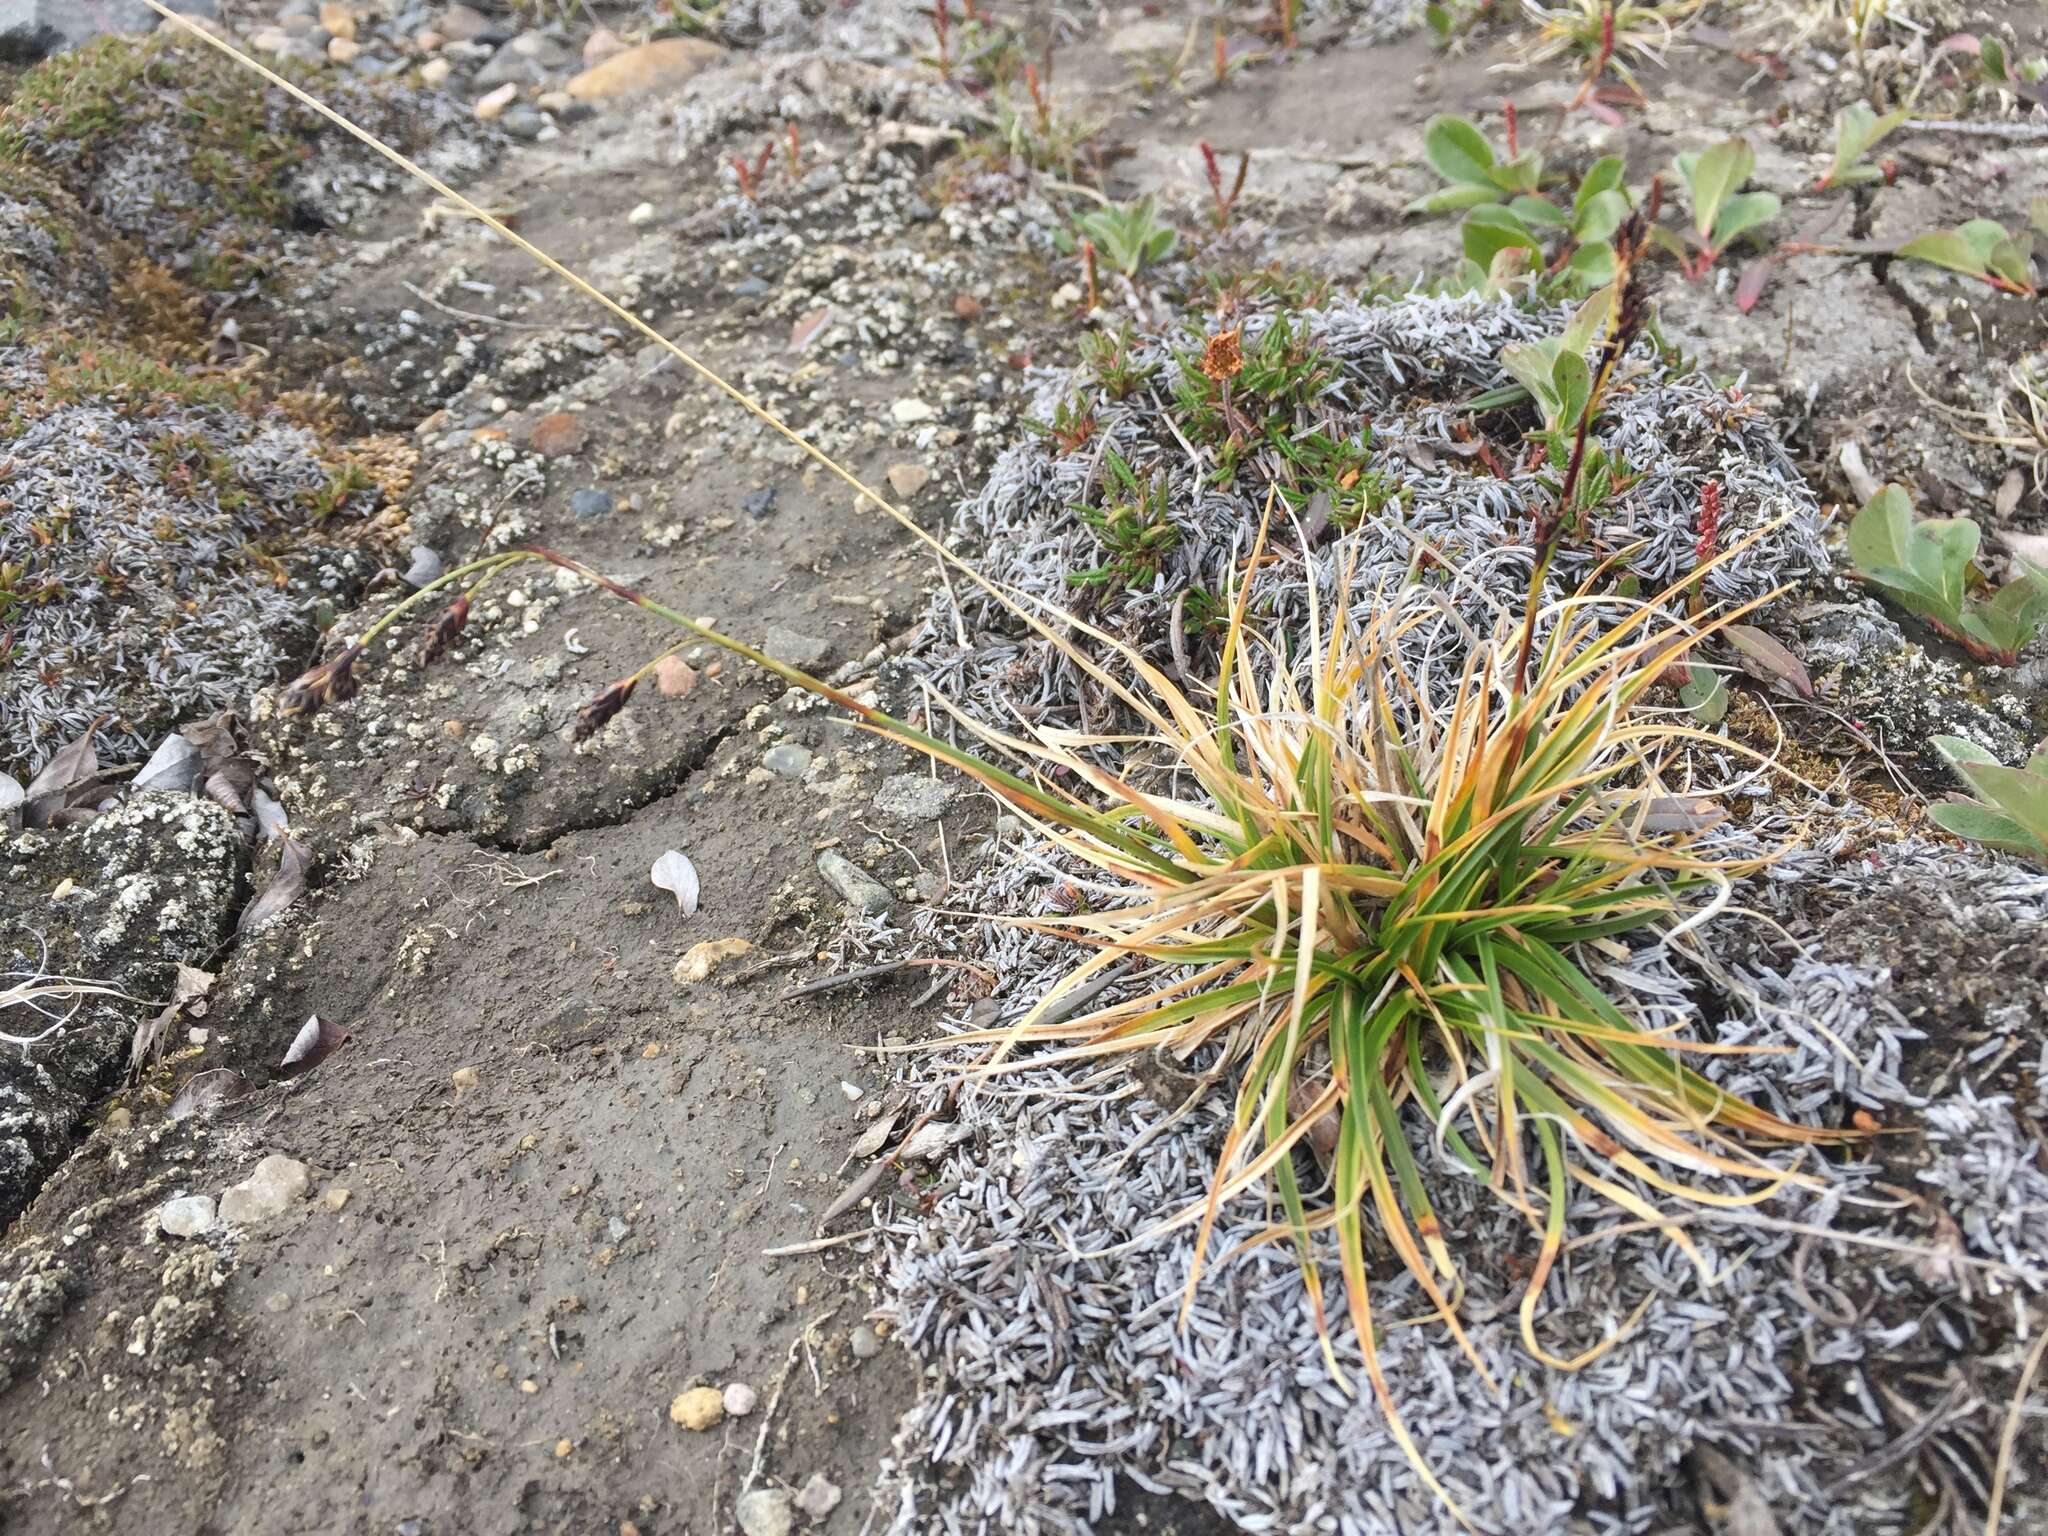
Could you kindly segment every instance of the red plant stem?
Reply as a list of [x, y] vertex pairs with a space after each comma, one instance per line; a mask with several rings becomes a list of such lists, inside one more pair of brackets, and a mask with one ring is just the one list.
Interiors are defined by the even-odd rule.
[[1099, 307], [1097, 276], [1096, 249], [1092, 240], [1083, 240], [1081, 248], [1086, 279], [1088, 308], [1090, 312]]
[[1218, 19], [1214, 26], [1214, 76], [1216, 83], [1221, 84], [1227, 79], [1228, 67], [1225, 33], [1222, 21]]
[[1038, 124], [1041, 133], [1049, 132], [1050, 116], [1048, 103], [1042, 88], [1038, 72], [1034, 65], [1028, 62], [1024, 66], [1024, 76], [1028, 91], [1033, 101]]
[[1504, 104], [1505, 133], [1507, 152], [1510, 160], [1518, 155], [1518, 115], [1516, 105], [1511, 99]]
[[948, 0], [936, 0], [933, 16], [933, 23], [936, 41], [936, 58], [942, 77], [949, 77], [948, 39], [950, 26]]

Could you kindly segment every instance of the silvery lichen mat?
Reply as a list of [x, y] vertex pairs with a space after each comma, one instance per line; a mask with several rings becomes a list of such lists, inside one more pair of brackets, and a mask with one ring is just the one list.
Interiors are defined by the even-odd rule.
[[[1754, 1210], [1682, 1212], [1712, 1283], [1668, 1240], [1593, 1198], [1571, 1207], [1568, 1250], [1542, 1294], [1537, 1328], [1554, 1354], [1620, 1340], [1578, 1374], [1542, 1368], [1523, 1349], [1516, 1312], [1538, 1243], [1528, 1224], [1444, 1157], [1426, 1157], [1434, 1201], [1468, 1275], [1460, 1316], [1503, 1395], [1497, 1402], [1389, 1253], [1374, 1274], [1380, 1353], [1395, 1399], [1425, 1458], [1480, 1531], [1672, 1529], [1700, 1449], [1725, 1453], [1787, 1531], [1904, 1533], [1920, 1525], [1892, 1484], [1842, 1476], [1891, 1435], [1875, 1361], [1984, 1348], [1944, 1296], [2035, 1285], [2048, 1230], [2048, 1177], [2030, 1160], [2020, 1106], [1977, 1090], [1968, 1064], [1925, 1097], [1910, 1089], [1901, 1063], [1920, 1032], [1887, 1005], [1887, 972], [1776, 943], [1754, 916], [1718, 918], [1692, 951], [1650, 942], [1591, 968], [1649, 1021], [1774, 1053], [1706, 1058], [1708, 1074], [1775, 1112], [1816, 1122], [1851, 1105], [1927, 1126], [1921, 1184], [1958, 1226], [1951, 1262], [1929, 1267], [1924, 1235], [1878, 1165], [1790, 1153], [1825, 1180]], [[1189, 1231], [1139, 1240], [1206, 1194], [1230, 1113], [1228, 1090], [1212, 1090], [1171, 1127], [1128, 1060], [1088, 1074], [1036, 1065], [986, 1081], [960, 1111], [976, 1135], [947, 1153], [931, 1208], [890, 1228], [889, 1306], [908, 1346], [932, 1368], [882, 1481], [896, 1532], [1089, 1532], [1132, 1485], [1203, 1499], [1244, 1530], [1378, 1536], [1450, 1528], [1370, 1400], [1341, 1391], [1325, 1364], [1292, 1252], [1271, 1246], [1215, 1263], [1272, 1218], [1251, 1195], [1227, 1206], [1186, 1326], [1178, 1315], [1194, 1254]], [[1359, 593], [1435, 581], [1441, 618], [1413, 632], [1419, 674], [1454, 679], [1469, 636], [1517, 608], [1529, 574], [1528, 514], [1546, 492], [1537, 473], [1477, 474], [1456, 451], [1456, 402], [1500, 383], [1499, 347], [1556, 332], [1564, 317], [1475, 300], [1414, 297], [1381, 305], [1335, 303], [1306, 317], [1310, 332], [1340, 363], [1328, 402], [1332, 419], [1371, 419], [1376, 468], [1406, 489], [1406, 506], [1271, 561], [1251, 579], [1254, 607], [1281, 625], [1306, 623], [1308, 587]], [[1755, 598], [1825, 567], [1816, 507], [1767, 422], [1704, 375], [1672, 373], [1645, 351], [1610, 404], [1599, 435], [1640, 478], [1558, 561], [1557, 594], [1610, 558], [1651, 593], [1691, 570], [1701, 485], [1721, 485], [1724, 541], [1770, 530], [1707, 581], [1714, 597]], [[1858, 807], [1825, 801], [1764, 808], [1767, 781], [1732, 759], [1709, 766], [1756, 805], [1742, 836], [1754, 846], [1805, 845], [1744, 886], [1743, 902], [1796, 929], [1878, 891], [1938, 889], [2034, 943], [2048, 926], [2048, 882], [1933, 842], [1859, 853]], [[1262, 506], [1253, 474], [1219, 488], [1201, 449], [1175, 434], [1163, 403], [1194, 334], [1138, 344], [1157, 371], [1152, 388], [1094, 404], [1100, 441], [1166, 471], [1180, 541], [1150, 588], [1106, 598], [1093, 619], [1163, 657], [1178, 592], [1225, 590]], [[1094, 563], [1093, 535], [1072, 507], [1100, 497], [1100, 454], [1028, 442], [1006, 452], [962, 522], [989, 572], [1021, 592], [1067, 601], [1066, 574]], [[937, 595], [916, 659], [929, 680], [989, 718], [1102, 725], [1072, 666], [967, 588]], [[919, 937], [998, 976], [993, 995], [949, 1010], [948, 1029], [1017, 1019], [1076, 961], [1060, 939], [961, 917], [925, 914]], [[1054, 909], [1074, 871], [1010, 822], [983, 872], [947, 898], [954, 912], [1031, 916]], [[1357, 1375], [1332, 1244], [1323, 1261], [1339, 1359]], [[960, 1062], [930, 1057], [912, 1071], [935, 1098]], [[1088, 389], [1081, 377], [1048, 382], [1040, 415]], [[2030, 1047], [2015, 1014], [2006, 1051]]]

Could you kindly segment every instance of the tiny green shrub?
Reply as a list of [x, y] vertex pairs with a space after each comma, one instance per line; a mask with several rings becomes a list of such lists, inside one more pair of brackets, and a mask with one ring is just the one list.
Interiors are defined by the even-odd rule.
[[1959, 836], [2048, 865], [2048, 745], [2036, 750], [2022, 769], [2004, 766], [1974, 742], [1956, 736], [1937, 736], [1931, 740], [1948, 765], [1979, 799], [1971, 800], [1958, 797], [1931, 805], [1929, 815], [1938, 826]]
[[2048, 615], [2048, 575], [2030, 568], [1987, 598], [1976, 597], [1971, 586], [1983, 584], [1973, 564], [1982, 537], [1978, 525], [1968, 518], [1915, 520], [1907, 492], [1890, 484], [1869, 501], [1850, 523], [1847, 548], [1862, 580], [1961, 645], [1979, 660], [2010, 666]]

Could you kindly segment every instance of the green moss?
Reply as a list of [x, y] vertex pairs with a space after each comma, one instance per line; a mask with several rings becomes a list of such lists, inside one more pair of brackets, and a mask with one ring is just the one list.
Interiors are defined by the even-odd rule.
[[[290, 215], [287, 174], [311, 152], [305, 135], [287, 127], [264, 82], [209, 50], [193, 50], [159, 34], [142, 40], [107, 36], [40, 64], [20, 77], [10, 104], [0, 114], [0, 162], [18, 163], [54, 149], [76, 159], [89, 182], [104, 146], [151, 118], [170, 113], [175, 134], [188, 146], [190, 175], [201, 195], [196, 204], [212, 203], [234, 214], [276, 226]], [[196, 205], [186, 216], [195, 230], [206, 223], [206, 208]]]
[[34, 339], [43, 350], [47, 381], [45, 396], [51, 401], [70, 402], [92, 397], [109, 397], [131, 407], [146, 408], [158, 403], [217, 406], [249, 404], [254, 394], [248, 385], [238, 380], [195, 375], [165, 364], [118, 343], [60, 333], [39, 333]]

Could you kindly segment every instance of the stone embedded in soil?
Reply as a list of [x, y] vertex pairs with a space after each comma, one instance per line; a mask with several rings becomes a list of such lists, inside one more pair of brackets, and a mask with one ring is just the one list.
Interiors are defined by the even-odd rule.
[[673, 979], [680, 984], [695, 984], [706, 980], [726, 961], [751, 952], [755, 946], [745, 938], [733, 938], [703, 941], [691, 947], [679, 960], [673, 970]]
[[722, 1395], [722, 1401], [725, 1413], [733, 1418], [744, 1418], [753, 1412], [758, 1402], [758, 1394], [753, 1387], [745, 1383], [736, 1382], [726, 1385]]
[[726, 49], [702, 39], [673, 37], [654, 40], [612, 55], [572, 78], [566, 86], [571, 95], [586, 101], [616, 99], [681, 84], [724, 55]]
[[665, 698], [685, 698], [698, 685], [699, 672], [679, 657], [671, 655], [661, 658], [655, 666], [654, 676], [658, 692]]
[[422, 65], [420, 71], [422, 83], [430, 87], [439, 87], [448, 79], [452, 71], [451, 66], [447, 60], [442, 58], [433, 58]]
[[783, 742], [769, 748], [762, 758], [762, 765], [779, 776], [786, 778], [799, 778], [808, 768], [813, 758], [811, 751], [800, 744], [792, 742]]
[[853, 1330], [849, 1342], [851, 1351], [856, 1359], [865, 1360], [873, 1358], [880, 1353], [882, 1346], [880, 1337], [872, 1327], [863, 1323]]
[[813, 1473], [795, 1497], [796, 1507], [812, 1520], [823, 1520], [838, 1506], [842, 1498], [841, 1488], [819, 1473]]
[[186, 1195], [166, 1201], [158, 1212], [158, 1224], [166, 1234], [176, 1237], [197, 1237], [213, 1229], [217, 1221], [217, 1207], [213, 1198], [205, 1195]]
[[442, 12], [436, 28], [442, 37], [458, 42], [474, 40], [491, 31], [496, 24], [487, 15], [465, 4], [451, 4]]
[[908, 497], [913, 496], [927, 485], [932, 477], [931, 471], [921, 464], [905, 462], [890, 466], [886, 472], [889, 483], [899, 496]]
[[820, 873], [838, 894], [850, 905], [873, 916], [890, 911], [893, 901], [888, 889], [834, 850], [827, 850], [818, 855], [817, 866]]
[[933, 420], [936, 414], [930, 406], [921, 400], [913, 398], [905, 398], [894, 401], [890, 408], [892, 418], [900, 425], [915, 425]]
[[721, 1422], [724, 1416], [723, 1395], [717, 1388], [699, 1387], [686, 1390], [675, 1397], [669, 1407], [670, 1420], [688, 1431], [699, 1432], [711, 1429]]
[[218, 1208], [221, 1222], [231, 1225], [246, 1225], [270, 1220], [284, 1213], [303, 1200], [310, 1185], [310, 1174], [305, 1164], [279, 1154], [271, 1154], [261, 1160], [249, 1178], [229, 1188], [222, 1196]]
[[576, 454], [587, 441], [587, 427], [580, 416], [569, 412], [556, 412], [545, 416], [534, 423], [528, 441], [532, 451], [544, 457], [560, 457]]
[[[68, 832], [0, 832], [0, 930], [20, 936], [30, 958], [49, 946], [41, 964], [48, 972], [93, 979], [143, 999], [166, 997], [176, 963], [200, 963], [220, 945], [246, 892], [247, 853], [233, 816], [214, 802], [186, 794], [141, 791], [81, 829]], [[125, 1061], [136, 1022], [157, 1010], [96, 997], [88, 999], [66, 1030], [32, 1046], [0, 1051], [0, 1226], [24, 1209], [49, 1170], [69, 1152], [88, 1105], [100, 1094], [117, 1062]], [[73, 891], [60, 905], [50, 898], [66, 879]]]
[[763, 648], [767, 654], [791, 666], [808, 671], [818, 668], [828, 660], [832, 652], [831, 641], [805, 635], [780, 624], [769, 628]]
[[754, 517], [765, 517], [775, 510], [777, 496], [775, 490], [771, 487], [762, 487], [750, 492], [743, 500], [742, 509]]
[[794, 1524], [794, 1513], [790, 1496], [779, 1489], [756, 1489], [742, 1496], [735, 1505], [734, 1516], [744, 1536], [789, 1536]]
[[479, 121], [494, 122], [516, 98], [519, 89], [516, 83], [507, 82], [476, 100], [473, 106], [473, 114]]
[[873, 798], [876, 809], [886, 814], [910, 820], [934, 820], [940, 817], [951, 800], [952, 787], [942, 782], [919, 774], [897, 774], [889, 777]]

